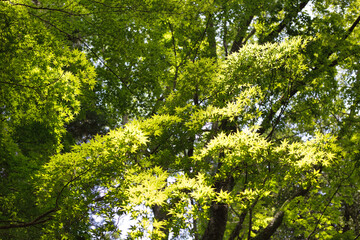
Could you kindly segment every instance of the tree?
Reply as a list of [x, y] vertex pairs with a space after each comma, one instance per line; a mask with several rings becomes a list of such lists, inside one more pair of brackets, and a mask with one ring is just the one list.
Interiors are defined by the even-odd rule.
[[[41, 166], [48, 161], [50, 156], [60, 152], [63, 144], [61, 144], [63, 136], [66, 131], [64, 125], [73, 119], [75, 114], [80, 111], [80, 94], [90, 90], [94, 85], [95, 68], [87, 61], [85, 54], [64, 44], [64, 41], [49, 30], [47, 24], [23, 8], [16, 7], [15, 3], [3, 1], [0, 3], [1, 11], [0, 24], [1, 28], [0, 43], [1, 66], [0, 93], [1, 116], [0, 121], [0, 167], [1, 171], [0, 220], [4, 227], [14, 226], [25, 226], [39, 215], [43, 213], [43, 209], [37, 209], [36, 204], [35, 187], [32, 179]], [[38, 234], [36, 229], [29, 228], [24, 231], [19, 231], [15, 229], [11, 233], [2, 231], [1, 238], [8, 239], [24, 239], [30, 237], [32, 233]], [[43, 218], [38, 220], [33, 223], [43, 222]]]
[[[55, 239], [121, 238], [116, 219], [126, 214], [132, 216], [133, 224], [127, 238], [180, 239], [354, 239], [360, 236], [359, 213], [359, 126], [358, 122], [359, 94], [357, 90], [359, 65], [359, 1], [260, 1], [235, 0], [225, 1], [81, 1], [61, 2], [46, 0], [40, 1], [2, 1], [4, 19], [1, 23], [3, 44], [1, 101], [3, 105], [1, 141], [2, 184], [0, 236], [15, 238], [31, 234], [32, 238]], [[33, 198], [24, 205], [25, 194], [33, 194]]]

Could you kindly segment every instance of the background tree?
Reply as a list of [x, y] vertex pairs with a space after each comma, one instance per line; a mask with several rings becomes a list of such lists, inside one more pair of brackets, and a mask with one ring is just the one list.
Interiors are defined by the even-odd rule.
[[[3, 237], [62, 238], [119, 238], [119, 232], [115, 220], [124, 214], [132, 215], [134, 224], [128, 235], [129, 239], [145, 237], [153, 238], [232, 239], [322, 239], [333, 238], [354, 239], [359, 236], [358, 166], [359, 162], [358, 99], [359, 32], [357, 26], [360, 20], [359, 1], [248, 1], [244, 0], [216, 1], [60, 1], [1, 1], [2, 10], [1, 83], [2, 120], [1, 125], [1, 181], [1, 233]], [[95, 215], [101, 216], [101, 223], [94, 221]]]

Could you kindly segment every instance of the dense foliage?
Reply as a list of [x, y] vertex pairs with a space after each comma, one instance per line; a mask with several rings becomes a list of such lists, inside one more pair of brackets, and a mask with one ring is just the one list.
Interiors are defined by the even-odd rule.
[[[360, 2], [356, 0], [211, 0], [207, 1], [143, 0], [84, 0], [68, 1], [46, 0], [1, 0], [0, 8], [0, 239], [203, 239], [357, 239], [360, 235], [360, 91], [360, 30]], [[121, 218], [130, 220], [121, 224]]]

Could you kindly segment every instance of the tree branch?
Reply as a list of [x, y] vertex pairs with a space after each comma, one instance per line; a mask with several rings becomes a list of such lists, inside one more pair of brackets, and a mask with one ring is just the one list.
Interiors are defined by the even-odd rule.
[[[244, 44], [243, 38], [244, 39], [248, 28], [252, 21], [254, 17], [254, 15], [250, 15], [244, 22], [245, 23], [239, 23], [240, 26], [237, 32], [237, 34], [231, 48], [230, 53], [230, 54], [238, 51]], [[251, 34], [250, 32], [249, 36]]]
[[305, 196], [310, 190], [310, 188], [306, 189], [301, 188], [296, 191], [284, 202], [280, 208], [276, 213], [274, 216], [273, 220], [268, 224], [266, 228], [265, 228], [254, 238], [251, 240], [267, 240], [271, 238], [271, 237], [277, 230], [281, 225], [285, 214], [284, 207], [286, 205], [292, 200], [299, 196]]
[[309, 240], [312, 235], [314, 234], [317, 229], [317, 228], [320, 223], [320, 222], [328, 207], [331, 203], [333, 199], [341, 187], [343, 183], [351, 177], [354, 172], [356, 168], [357, 167], [353, 167], [353, 168], [351, 172], [346, 178], [342, 179], [334, 192], [328, 201], [319, 218], [317, 221], [313, 230], [308, 236], [306, 239], [307, 240]]
[[358, 24], [359, 24], [360, 20], [360, 14], [357, 19], [356, 19], [352, 25], [347, 31], [343, 38], [343, 40], [346, 40], [353, 31]]
[[7, 229], [18, 228], [22, 228], [36, 225], [44, 223], [51, 219], [51, 217], [47, 218], [44, 217], [46, 217], [59, 210], [61, 210], [60, 209], [56, 207], [44, 213], [37, 217], [33, 220], [29, 222], [25, 223], [11, 224], [3, 226], [0, 226], [0, 229]]
[[[239, 220], [237, 224], [231, 233], [231, 236], [230, 234], [229, 240], [234, 240], [238, 237], [240, 232], [243, 227], [243, 223], [246, 217], [247, 213], [247, 211], [242, 212], [239, 216], [236, 212], [236, 214], [239, 218]], [[232, 208], [231, 209], [235, 212]]]
[[198, 51], [205, 36], [207, 32], [210, 25], [210, 21], [212, 17], [212, 14], [209, 13], [205, 28], [201, 35], [200, 35], [198, 40], [196, 41], [194, 46], [195, 50], [194, 56], [192, 60], [194, 62], [196, 58], [197, 54]]
[[52, 8], [46, 7], [38, 7], [25, 4], [21, 3], [16, 3], [12, 2], [9, 0], [2, 0], [5, 2], [9, 2], [11, 5], [16, 6], [20, 6], [37, 10], [58, 11], [56, 12], [59, 12], [64, 13], [71, 16], [81, 16], [90, 15], [90, 13], [88, 14], [83, 14], [74, 12], [70, 12], [63, 9]]
[[132, 90], [130, 89], [128, 84], [124, 79], [117, 75], [117, 73], [110, 67], [106, 64], [104, 60], [102, 60], [100, 56], [92, 50], [92, 49], [82, 38], [74, 36], [61, 29], [52, 23], [44, 19], [37, 15], [30, 13], [29, 14], [31, 15], [46, 23], [68, 37], [71, 37], [80, 41], [105, 67], [107, 69], [122, 83], [131, 94], [134, 94]]
[[[288, 101], [299, 92], [304, 87], [316, 76], [322, 72], [323, 68], [322, 69], [319, 65], [310, 70], [308, 74], [308, 76], [304, 79], [307, 79], [307, 81], [299, 81], [295, 82], [293, 86], [288, 95], [285, 92], [283, 95], [273, 106], [265, 117], [258, 131], [258, 132], [261, 136], [271, 125], [271, 121], [274, 119], [275, 114], [283, 105], [288, 104]], [[360, 15], [354, 22], [350, 28], [347, 31], [342, 40], [346, 40], [353, 31], [360, 21]], [[335, 67], [338, 63], [338, 59], [337, 59], [333, 61], [327, 66], [331, 67]], [[336, 50], [336, 48], [333, 48], [327, 55], [328, 59]]]
[[278, 24], [274, 30], [267, 35], [259, 39], [259, 43], [261, 44], [266, 42], [270, 42], [274, 40], [283, 30], [295, 17], [296, 19], [297, 14], [302, 11], [302, 10], [307, 4], [310, 0], [303, 0], [299, 5], [287, 13], [284, 18], [283, 21]]
[[253, 240], [265, 240], [270, 239], [270, 238], [276, 231], [281, 224], [283, 220], [284, 215], [284, 211], [278, 211], [275, 215], [273, 219], [264, 230], [259, 233]]

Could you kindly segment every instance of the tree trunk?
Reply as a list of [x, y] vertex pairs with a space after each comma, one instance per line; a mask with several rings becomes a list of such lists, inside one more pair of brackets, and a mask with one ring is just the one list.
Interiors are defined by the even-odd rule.
[[[222, 240], [226, 229], [226, 227], [228, 215], [229, 206], [228, 205], [224, 203], [220, 203], [213, 201], [211, 206], [210, 209], [210, 219], [204, 234], [202, 238], [202, 240]], [[229, 176], [226, 180], [227, 181], [220, 182], [220, 181], [215, 183], [215, 186], [216, 192], [225, 191], [229, 191], [229, 192], [233, 189], [234, 185], [234, 181], [233, 177]]]

